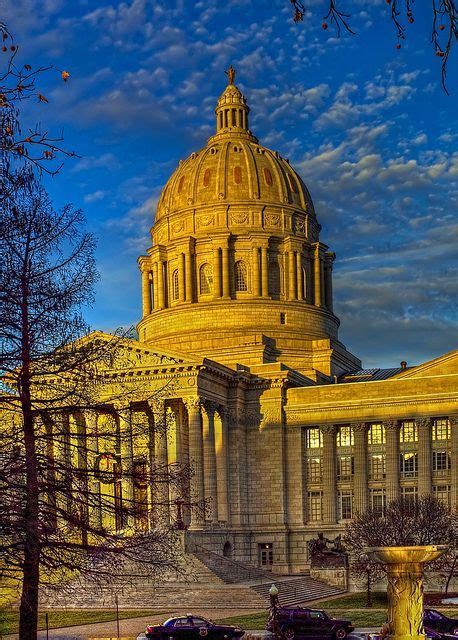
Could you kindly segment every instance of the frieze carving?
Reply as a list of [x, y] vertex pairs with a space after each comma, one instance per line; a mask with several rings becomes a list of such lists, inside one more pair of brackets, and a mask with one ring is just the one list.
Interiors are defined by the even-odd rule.
[[238, 213], [233, 213], [231, 216], [231, 220], [232, 224], [243, 224], [247, 223], [248, 219], [248, 213], [246, 212], [242, 212]]
[[431, 420], [429, 417], [427, 418], [422, 417], [424, 418], [416, 418], [415, 421], [416, 425], [420, 428], [424, 429], [428, 429], [431, 425]]
[[281, 216], [282, 215], [278, 214], [267, 213], [265, 216], [265, 223], [267, 226], [278, 227], [281, 225]]
[[177, 234], [181, 232], [184, 228], [184, 221], [182, 220], [183, 221], [178, 221], [173, 224], [172, 227], [172, 232], [175, 234]]
[[215, 224], [215, 216], [213, 215], [203, 215], [198, 218], [198, 222], [199, 226], [211, 226]]
[[304, 216], [295, 216], [294, 221], [295, 226], [295, 230], [297, 233], [301, 233], [305, 234], [306, 232], [306, 220]]

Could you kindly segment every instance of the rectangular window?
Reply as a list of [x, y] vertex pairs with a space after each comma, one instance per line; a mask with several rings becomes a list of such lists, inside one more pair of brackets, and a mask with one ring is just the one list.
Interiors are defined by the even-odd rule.
[[309, 457], [307, 460], [307, 480], [310, 482], [321, 482], [322, 478], [322, 472], [321, 457]]
[[405, 478], [416, 477], [418, 470], [418, 460], [417, 453], [413, 452], [407, 452], [400, 455], [400, 468], [401, 476]]
[[349, 425], [345, 425], [338, 428], [337, 437], [337, 447], [344, 447], [353, 446], [354, 442], [353, 431]]
[[308, 492], [308, 517], [309, 521], [322, 521], [322, 492]]
[[401, 490], [401, 495], [404, 500], [416, 500], [417, 496], [417, 487], [402, 487]]
[[386, 497], [384, 489], [373, 489], [370, 491], [371, 503], [371, 507], [377, 515], [383, 515], [385, 511], [386, 501]]
[[451, 505], [450, 499], [451, 495], [450, 486], [443, 485], [439, 485], [434, 487], [434, 496], [448, 508], [450, 508], [450, 503]]
[[306, 443], [307, 449], [318, 448], [322, 448], [322, 431], [318, 428], [309, 428], [306, 432]]
[[451, 468], [450, 457], [449, 453], [447, 451], [443, 451], [433, 450], [433, 472], [447, 471]]
[[386, 474], [386, 458], [385, 454], [379, 453], [381, 454], [372, 454], [370, 458], [370, 478], [373, 480], [381, 480], [385, 478]]
[[417, 427], [414, 421], [405, 421], [401, 423], [400, 436], [400, 443], [410, 443], [418, 441], [418, 436]]
[[385, 435], [385, 427], [380, 423], [370, 425], [369, 429], [368, 438], [369, 445], [385, 444], [386, 440]]
[[353, 500], [352, 497], [352, 493], [348, 491], [340, 492], [339, 493], [338, 497], [339, 501], [339, 512], [338, 516], [339, 520], [350, 520], [352, 517], [352, 504]]
[[354, 473], [354, 461], [352, 456], [338, 456], [338, 480], [351, 480]]
[[432, 438], [434, 441], [441, 440], [450, 440], [450, 425], [448, 419], [437, 419], [433, 421]]

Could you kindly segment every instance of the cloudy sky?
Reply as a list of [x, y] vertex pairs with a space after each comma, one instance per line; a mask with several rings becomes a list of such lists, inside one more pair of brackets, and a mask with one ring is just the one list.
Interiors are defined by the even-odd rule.
[[440, 86], [440, 61], [430, 46], [430, 3], [425, 1], [414, 4], [414, 19], [399, 50], [385, 0], [340, 0], [340, 5], [350, 13], [355, 36], [322, 27], [325, 0], [311, 0], [303, 23], [293, 24], [289, 0], [128, 0], [121, 2], [78, 0], [3, 0], [0, 11], [20, 46], [19, 59], [34, 65], [51, 63], [71, 73], [69, 83], [60, 83], [58, 74], [48, 74], [39, 87], [49, 100], [49, 105], [26, 105], [24, 117], [57, 133], [63, 128], [66, 148], [76, 151], [80, 158], [68, 160], [59, 175], [46, 183], [57, 207], [69, 201], [86, 212], [89, 226], [98, 237], [98, 264], [101, 277], [94, 306], [86, 314], [92, 327], [107, 330], [137, 322], [140, 316], [140, 278], [135, 259], [149, 247], [149, 233], [161, 188], [180, 160], [204, 145], [214, 128], [214, 103], [226, 84], [224, 72], [231, 62], [237, 70], [237, 83], [247, 96], [251, 109], [251, 127], [262, 142], [290, 159], [310, 189], [323, 230], [321, 238], [337, 255], [334, 274], [335, 310], [341, 321], [340, 339], [369, 366], [397, 366], [402, 358], [414, 365], [457, 347], [457, 334], [458, 144], [458, 48], [449, 65], [449, 98]]

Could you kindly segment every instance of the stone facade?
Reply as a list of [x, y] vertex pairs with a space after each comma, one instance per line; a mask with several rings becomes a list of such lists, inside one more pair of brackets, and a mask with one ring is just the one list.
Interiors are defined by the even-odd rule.
[[[138, 325], [139, 340], [125, 341], [125, 357], [115, 364], [105, 397], [137, 385], [130, 407], [121, 409], [109, 403], [99, 416], [77, 415], [80, 431], [88, 420], [114, 420], [132, 436], [118, 453], [122, 467], [191, 464], [194, 472], [180, 494], [163, 484], [139, 487], [121, 476], [104, 491], [104, 499], [127, 500], [143, 505], [134, 522], [114, 522], [112, 527], [147, 530], [159, 519], [172, 525], [177, 519], [175, 498], [208, 505], [206, 509], [183, 507], [188, 541], [238, 560], [268, 567], [275, 572], [300, 572], [309, 566], [308, 541], [321, 531], [330, 538], [341, 532], [352, 515], [370, 505], [379, 510], [395, 496], [433, 493], [456, 509], [458, 485], [458, 351], [416, 367], [387, 370], [361, 371], [361, 362], [338, 341], [339, 322], [332, 307], [332, 266], [335, 255], [319, 240], [320, 229], [309, 192], [287, 160], [262, 146], [248, 128], [248, 105], [239, 90], [231, 83], [220, 97], [216, 110], [217, 130], [206, 146], [181, 163], [166, 185], [158, 204], [150, 250], [139, 259], [142, 280], [143, 316]], [[102, 441], [94, 447], [102, 456], [107, 446]]]

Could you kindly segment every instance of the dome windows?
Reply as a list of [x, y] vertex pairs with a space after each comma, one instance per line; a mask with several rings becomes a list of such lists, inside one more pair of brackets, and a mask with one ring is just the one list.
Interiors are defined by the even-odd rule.
[[240, 166], [235, 166], [234, 169], [234, 180], [235, 184], [241, 184], [242, 182], [242, 170]]
[[207, 263], [201, 265], [199, 272], [199, 290], [201, 295], [207, 295], [213, 293], [213, 271], [211, 265]]
[[264, 178], [266, 185], [270, 187], [273, 184], [272, 175], [269, 169], [270, 168], [264, 167], [263, 174], [264, 172]]
[[178, 184], [178, 188], [177, 189], [178, 193], [181, 193], [183, 189], [185, 180], [185, 176], [183, 174], [180, 179]]
[[239, 292], [244, 291], [248, 291], [248, 271], [245, 262], [240, 260], [235, 263], [234, 275], [235, 275], [234, 282], [235, 280], [235, 291]]
[[288, 173], [287, 175], [289, 184], [293, 193], [298, 193], [298, 187], [296, 181], [292, 176], [292, 175]]
[[204, 173], [203, 180], [203, 186], [206, 187], [209, 185], [211, 177], [211, 170], [208, 168], [207, 168]]
[[172, 276], [172, 296], [173, 300], [178, 300], [179, 298], [179, 281], [178, 270], [174, 270]]

